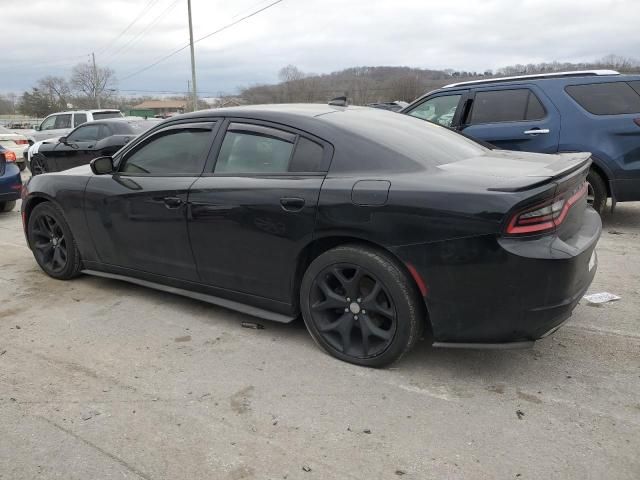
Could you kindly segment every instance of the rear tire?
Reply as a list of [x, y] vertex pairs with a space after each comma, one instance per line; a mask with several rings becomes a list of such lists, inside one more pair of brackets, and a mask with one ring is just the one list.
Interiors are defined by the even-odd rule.
[[591, 169], [588, 174], [587, 178], [588, 188], [588, 202], [600, 215], [604, 210], [607, 199], [607, 192], [606, 183], [599, 173]]
[[413, 347], [421, 335], [426, 317], [424, 303], [412, 279], [397, 261], [385, 252], [367, 246], [351, 244], [337, 247], [318, 256], [309, 266], [303, 277], [300, 294], [300, 302], [303, 318], [309, 332], [318, 345], [331, 355], [346, 362], [369, 367], [384, 367], [398, 360]]
[[16, 205], [16, 201], [15, 200], [11, 201], [0, 202], [0, 212], [4, 212], [3, 213], [12, 211]]
[[67, 280], [78, 276], [82, 266], [79, 252], [72, 233], [60, 209], [51, 202], [46, 202], [37, 205], [30, 214], [28, 224], [27, 234], [29, 245], [39, 266], [51, 277], [62, 280]]

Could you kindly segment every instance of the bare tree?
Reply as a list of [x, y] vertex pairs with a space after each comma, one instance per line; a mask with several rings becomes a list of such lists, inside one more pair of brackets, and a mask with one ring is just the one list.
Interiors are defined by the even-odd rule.
[[48, 76], [41, 79], [37, 82], [38, 89], [45, 94], [49, 96], [50, 103], [60, 109], [66, 109], [71, 97], [71, 89], [68, 81], [62, 77]]
[[95, 69], [90, 65], [86, 63], [80, 63], [73, 68], [71, 78], [71, 84], [78, 93], [91, 101], [97, 107], [102, 101], [107, 100], [115, 94], [115, 73], [111, 68], [96, 67]]

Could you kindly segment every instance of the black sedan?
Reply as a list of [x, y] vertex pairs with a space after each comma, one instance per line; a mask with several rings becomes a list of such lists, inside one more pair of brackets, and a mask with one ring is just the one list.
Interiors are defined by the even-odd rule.
[[158, 124], [159, 120], [128, 120], [119, 118], [117, 119], [96, 121], [85, 123], [77, 127], [64, 137], [47, 141], [37, 146], [37, 152], [33, 153], [30, 162], [30, 169], [33, 175], [61, 171], [89, 163], [92, 159], [101, 156], [112, 155], [138, 135]]
[[314, 105], [289, 105], [235, 108], [185, 114], [163, 122], [126, 145], [117, 154], [65, 172], [33, 177], [23, 192], [22, 214], [28, 243], [40, 267], [53, 278], [69, 279], [83, 273], [123, 280], [206, 301], [274, 321], [289, 322], [301, 314], [314, 340], [333, 356], [359, 365], [382, 366], [398, 359], [414, 345], [426, 328], [437, 347], [495, 347], [528, 345], [558, 328], [569, 316], [596, 273], [595, 247], [601, 231], [600, 217], [587, 205], [585, 179], [591, 162], [588, 154], [542, 155], [491, 150], [445, 128], [407, 116], [367, 108]]

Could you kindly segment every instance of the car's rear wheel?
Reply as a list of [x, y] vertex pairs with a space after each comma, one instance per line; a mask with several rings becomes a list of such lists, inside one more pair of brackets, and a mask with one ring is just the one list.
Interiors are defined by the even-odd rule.
[[374, 248], [358, 245], [345, 245], [330, 250], [317, 257], [308, 268], [303, 278], [300, 295], [301, 309], [305, 323], [314, 340], [331, 355], [347, 362], [370, 367], [382, 367], [394, 362], [411, 349], [420, 336], [425, 319], [424, 305], [411, 278], [391, 256]]
[[16, 204], [16, 203], [15, 199], [14, 201], [10, 201], [0, 202], [0, 212], [8, 212], [13, 210]]
[[591, 169], [588, 174], [587, 179], [588, 188], [587, 199], [588, 204], [591, 205], [600, 215], [604, 210], [607, 199], [607, 188], [604, 179], [595, 171]]
[[71, 231], [62, 213], [56, 206], [49, 202], [38, 204], [31, 212], [28, 223], [28, 241], [38, 265], [51, 277], [64, 280], [71, 279], [79, 274], [81, 267], [80, 255]]

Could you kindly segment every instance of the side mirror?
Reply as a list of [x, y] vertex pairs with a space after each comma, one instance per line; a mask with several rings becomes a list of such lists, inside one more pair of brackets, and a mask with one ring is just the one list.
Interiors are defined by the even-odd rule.
[[65, 136], [61, 137], [60, 136], [59, 141], [60, 143], [67, 144], [67, 137]]
[[36, 131], [41, 131], [41, 125], [36, 125], [35, 128]]
[[114, 169], [113, 161], [112, 157], [108, 156], [104, 156], [93, 159], [90, 163], [90, 167], [92, 171], [95, 175], [103, 175], [113, 173]]

